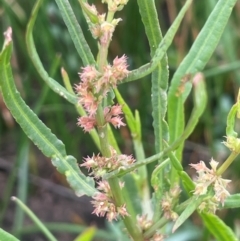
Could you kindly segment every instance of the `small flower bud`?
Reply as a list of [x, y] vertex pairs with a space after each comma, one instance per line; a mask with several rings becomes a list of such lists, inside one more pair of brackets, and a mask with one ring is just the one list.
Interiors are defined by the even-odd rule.
[[223, 144], [227, 147], [233, 152], [237, 153], [240, 152], [240, 139], [232, 136], [227, 136], [226, 138], [226, 142], [223, 142]]

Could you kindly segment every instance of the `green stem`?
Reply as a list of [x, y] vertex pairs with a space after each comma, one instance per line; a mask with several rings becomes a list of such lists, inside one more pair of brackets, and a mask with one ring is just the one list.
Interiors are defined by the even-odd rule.
[[[108, 140], [107, 126], [104, 119], [102, 106], [100, 105], [99, 105], [97, 113], [98, 133], [99, 134], [101, 150], [103, 156], [108, 157], [112, 156], [111, 155], [110, 146]], [[131, 210], [127, 209], [130, 215], [123, 218], [123, 221], [129, 233], [135, 241], [139, 241], [143, 240], [142, 234], [140, 229], [137, 225], [136, 222], [136, 218], [132, 214]], [[115, 204], [117, 207], [121, 207], [127, 203], [124, 199], [122, 193], [121, 189], [119, 185], [119, 181], [118, 178], [112, 178], [108, 180], [111, 190]]]
[[[130, 212], [129, 215], [130, 216], [125, 216], [123, 219], [124, 224], [134, 241], [143, 241], [143, 237], [140, 229], [136, 221], [136, 217], [132, 216]], [[121, 188], [120, 190], [119, 182], [118, 178], [113, 178], [108, 180], [109, 184], [111, 188], [111, 192], [112, 192], [115, 203], [117, 207], [121, 207], [122, 206], [126, 203], [122, 195]], [[126, 207], [128, 212], [131, 210]]]
[[[149, 187], [147, 170], [146, 166], [142, 166], [138, 168], [138, 172], [141, 179], [140, 179], [139, 183], [141, 194], [142, 204], [142, 208], [143, 214], [147, 214], [150, 217], [152, 217], [153, 213], [151, 204], [151, 200]], [[133, 142], [137, 160], [144, 160], [145, 158], [145, 156], [142, 143], [141, 140], [133, 138]]]
[[108, 48], [109, 44], [109, 43], [105, 45], [107, 46], [100, 46], [99, 52], [98, 63], [99, 71], [102, 72], [103, 72], [103, 69], [106, 64], [107, 56], [108, 52]]
[[217, 175], [221, 176], [232, 163], [236, 157], [237, 157], [239, 153], [232, 152], [225, 162], [219, 167], [217, 171]]
[[147, 239], [152, 237], [156, 232], [156, 230], [160, 229], [162, 227], [170, 221], [164, 217], [161, 218], [148, 229], [144, 234], [144, 238]]
[[[113, 198], [116, 207], [121, 207], [125, 205], [129, 214], [129, 216], [125, 216], [123, 219], [124, 224], [128, 231], [134, 241], [143, 241], [143, 238], [142, 233], [138, 225], [137, 226], [136, 218], [134, 213], [131, 209], [127, 207], [130, 200], [124, 200], [121, 189], [119, 185], [119, 179], [115, 177], [112, 178], [108, 180]], [[96, 116], [97, 123], [98, 129], [98, 133], [100, 142], [101, 152], [103, 156], [107, 157], [111, 157], [111, 153], [109, 141], [108, 136], [108, 131], [107, 124], [104, 118], [103, 102], [102, 104], [99, 104]], [[104, 66], [106, 65], [107, 59], [108, 49], [110, 41], [109, 39], [109, 42], [104, 45], [100, 45], [99, 49], [97, 65], [98, 65], [98, 69], [100, 72], [104, 72]]]
[[107, 22], [111, 22], [113, 20], [115, 12], [111, 11], [109, 11], [107, 15], [107, 19], [106, 20]]

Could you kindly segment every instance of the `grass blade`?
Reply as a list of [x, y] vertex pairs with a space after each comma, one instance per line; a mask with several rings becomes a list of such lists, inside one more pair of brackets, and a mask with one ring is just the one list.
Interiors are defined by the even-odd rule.
[[57, 241], [57, 240], [52, 234], [43, 224], [31, 210], [21, 201], [17, 198], [16, 197], [12, 197], [12, 200], [16, 202], [20, 207], [20, 208], [24, 210], [24, 211], [31, 219], [40, 229], [45, 236], [46, 236], [49, 241]]

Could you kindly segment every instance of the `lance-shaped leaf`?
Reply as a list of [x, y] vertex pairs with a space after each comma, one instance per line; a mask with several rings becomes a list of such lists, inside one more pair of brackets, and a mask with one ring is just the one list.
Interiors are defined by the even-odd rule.
[[197, 73], [193, 78], [193, 98], [194, 106], [187, 124], [183, 132], [180, 137], [175, 140], [170, 147], [174, 150], [175, 149], [185, 141], [190, 135], [196, 126], [198, 122], [206, 107], [207, 101], [207, 94], [205, 81], [204, 77], [201, 73]]
[[9, 28], [5, 34], [5, 41], [3, 49], [0, 55], [0, 87], [3, 97], [5, 103], [8, 108], [11, 112], [13, 116], [26, 134], [43, 153], [45, 156], [52, 158], [52, 162], [57, 168], [61, 173], [65, 174], [68, 181], [70, 185], [75, 191], [77, 195], [87, 195], [92, 196], [95, 191], [93, 179], [85, 176], [80, 170], [74, 157], [66, 155], [65, 147], [63, 143], [59, 140], [56, 137], [44, 124], [26, 104], [21, 97], [15, 86], [10, 65], [10, 61], [12, 49], [11, 28]]
[[192, 200], [186, 208], [177, 219], [172, 229], [172, 232], [175, 232], [177, 228], [179, 228], [190, 216], [198, 207], [206, 196], [207, 195], [203, 195], [198, 197], [195, 196], [191, 197]]
[[231, 228], [230, 228], [217, 216], [213, 214], [205, 213], [201, 213], [201, 216], [203, 220], [204, 224], [204, 225], [216, 239], [218, 241], [237, 241], [240, 240], [236, 237]]
[[37, 17], [38, 11], [41, 5], [42, 1], [43, 0], [38, 0], [33, 8], [30, 20], [27, 26], [26, 39], [28, 53], [36, 69], [41, 77], [52, 90], [73, 104], [77, 104], [77, 98], [74, 94], [70, 93], [62, 86], [56, 81], [50, 77], [44, 68], [38, 55], [34, 42], [32, 33], [35, 22]]
[[95, 60], [89, 46], [86, 41], [81, 28], [79, 24], [78, 23], [70, 4], [69, 1], [65, 0], [55, 0], [59, 8], [64, 21], [68, 29], [70, 35], [78, 53], [81, 58], [83, 62], [84, 66], [89, 65], [95, 65]]
[[[170, 133], [170, 143], [171, 143], [182, 134], [184, 127], [184, 103], [191, 89], [192, 85], [190, 80], [195, 74], [203, 69], [207, 63], [216, 47], [218, 43], [229, 18], [232, 11], [233, 7], [237, 0], [219, 0], [200, 33], [195, 41], [188, 54], [184, 59], [175, 73], [172, 79], [171, 84], [169, 91], [168, 98], [168, 121]], [[177, 157], [181, 160], [182, 145], [178, 150]]]
[[[168, 67], [167, 56], [165, 52], [163, 58], [159, 62], [156, 68], [153, 72], [151, 77], [152, 83], [152, 89], [151, 91], [153, 115], [153, 122], [155, 141], [155, 149], [157, 153], [163, 150], [163, 143], [162, 139], [168, 140], [168, 128], [167, 124], [165, 120], [165, 116], [167, 108], [167, 98], [168, 76]], [[154, 1], [144, 0], [138, 0], [139, 9], [145, 29], [146, 34], [149, 42], [151, 52], [151, 56], [153, 56], [157, 49], [158, 44], [162, 41], [162, 35], [158, 19], [158, 17]]]
[[[192, 1], [193, 0], [187, 0], [176, 18], [164, 37], [161, 41], [160, 43], [152, 43], [154, 44], [158, 44], [158, 46], [156, 50], [150, 63], [144, 65], [137, 69], [133, 70], [129, 73], [128, 77], [123, 80], [122, 83], [127, 82], [133, 81], [144, 77], [145, 76], [153, 72], [160, 62], [164, 56], [168, 48], [171, 44], [174, 37], [185, 14], [189, 7]], [[147, 5], [148, 4], [150, 2], [146, 1]], [[141, 4], [141, 1], [139, 1], [139, 4]], [[155, 45], [151, 47], [156, 47], [156, 45]], [[151, 3], [152, 5], [152, 0]]]
[[175, 155], [171, 150], [168, 154], [171, 161], [172, 166], [175, 170], [180, 178], [181, 178], [183, 185], [185, 189], [188, 193], [189, 195], [193, 195], [192, 194], [191, 192], [194, 190], [195, 186], [195, 185], [189, 175], [184, 171], [182, 166], [178, 159], [177, 159]]

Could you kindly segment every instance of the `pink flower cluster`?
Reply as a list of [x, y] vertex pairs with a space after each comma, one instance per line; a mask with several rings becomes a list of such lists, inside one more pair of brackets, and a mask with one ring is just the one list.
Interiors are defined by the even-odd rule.
[[85, 162], [80, 165], [86, 167], [89, 172], [90, 168], [92, 171], [89, 175], [93, 175], [97, 178], [101, 177], [104, 174], [111, 171], [129, 166], [135, 162], [135, 160], [131, 155], [129, 156], [122, 154], [119, 155], [112, 147], [111, 150], [111, 157], [103, 157], [98, 154], [97, 156], [93, 155], [94, 156], [85, 158]]
[[[106, 217], [108, 221], [117, 220], [118, 215], [123, 216], [121, 217], [129, 216], [129, 215], [126, 209], [126, 205], [125, 204], [120, 207], [116, 207], [116, 206], [113, 201], [113, 198], [110, 187], [107, 181], [102, 181], [98, 183], [98, 187], [97, 189], [102, 192], [98, 192], [93, 196], [93, 200], [92, 203], [95, 209], [94, 208], [93, 214], [95, 214], [98, 216], [102, 217], [106, 215]], [[120, 187], [123, 188], [124, 184], [120, 182]]]
[[215, 212], [217, 208], [219, 202], [223, 205], [226, 198], [226, 197], [230, 195], [226, 188], [228, 184], [232, 180], [229, 180], [221, 178], [221, 176], [217, 175], [217, 170], [218, 162], [211, 158], [210, 165], [212, 169], [207, 168], [204, 162], [202, 161], [201, 161], [197, 164], [190, 164], [190, 166], [194, 168], [198, 174], [198, 177], [195, 183], [197, 183], [196, 184], [194, 195], [200, 196], [198, 195], [203, 195], [207, 193], [209, 189], [208, 188], [212, 186], [215, 194], [209, 203], [209, 206], [207, 203], [203, 203], [200, 208], [202, 210], [206, 209], [211, 210]]
[[170, 220], [176, 221], [175, 220], [178, 218], [178, 214], [175, 212], [173, 210], [179, 197], [181, 191], [179, 186], [177, 185], [176, 185], [167, 192], [164, 195], [161, 202], [161, 207], [163, 211], [164, 215], [164, 217]]
[[[86, 133], [91, 130], [97, 125], [96, 114], [99, 104], [101, 104], [103, 98], [106, 97], [111, 88], [115, 88], [118, 82], [120, 81], [128, 75], [126, 56], [124, 55], [120, 58], [116, 57], [113, 62], [113, 65], [108, 65], [104, 67], [103, 73], [101, 73], [93, 66], [87, 66], [81, 69], [83, 70], [80, 74], [81, 81], [76, 87], [76, 91], [79, 97], [79, 102], [87, 112], [88, 116], [78, 118], [78, 125], [82, 127]], [[112, 123], [115, 128], [126, 125], [122, 122], [122, 118], [118, 115], [122, 114], [121, 105], [116, 105], [111, 107], [106, 107], [104, 110], [104, 115], [106, 123]]]
[[[153, 221], [152, 220], [148, 220], [148, 219], [147, 215], [143, 215], [141, 216], [137, 216], [137, 220], [138, 224], [144, 233], [147, 229], [148, 229], [153, 225]], [[158, 231], [160, 230], [157, 229], [155, 234], [150, 238], [146, 239], [143, 240], [146, 241], [164, 241], [164, 235], [159, 233]]]

